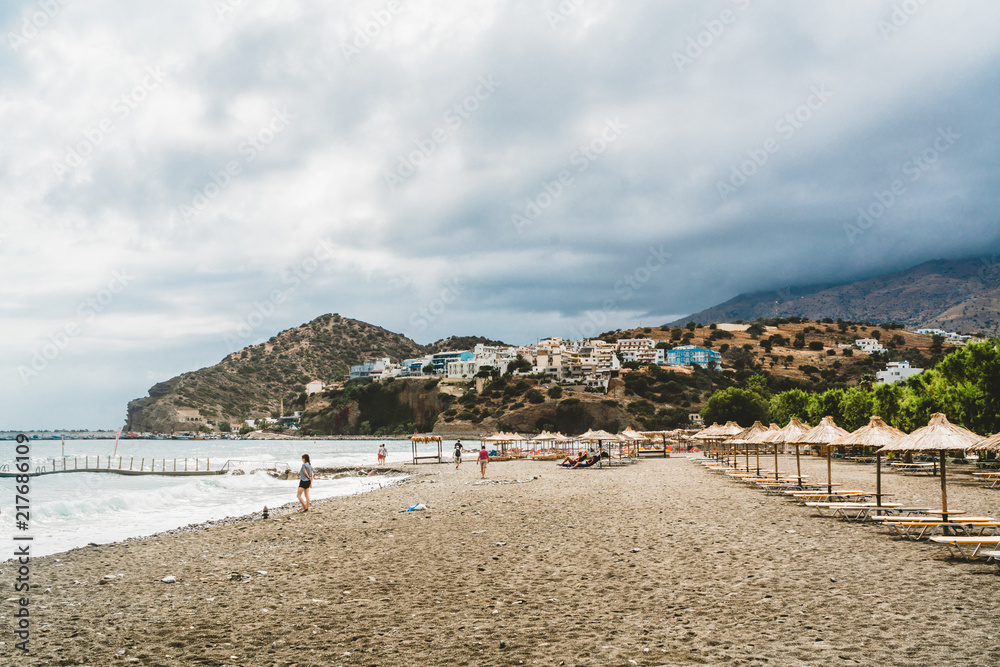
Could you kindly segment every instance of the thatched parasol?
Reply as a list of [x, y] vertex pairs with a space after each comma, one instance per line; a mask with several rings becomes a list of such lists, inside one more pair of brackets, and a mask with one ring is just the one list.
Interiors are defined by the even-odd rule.
[[778, 446], [781, 436], [781, 427], [774, 423], [771, 423], [768, 431], [761, 436], [761, 442], [765, 444], [772, 444], [774, 457], [774, 466], [775, 480], [779, 480]]
[[951, 423], [943, 413], [934, 413], [927, 426], [923, 427], [896, 441], [881, 448], [879, 452], [938, 452], [940, 458], [943, 520], [948, 522], [947, 505], [945, 455], [946, 451], [967, 451], [983, 441], [982, 437], [965, 428]]
[[825, 416], [818, 425], [811, 430], [800, 439], [800, 444], [815, 445], [823, 445], [827, 447], [828, 493], [832, 495], [832, 450], [831, 443], [849, 434], [846, 430], [836, 425], [832, 416]]
[[[603, 430], [589, 430], [576, 439], [582, 442], [598, 443], [599, 467], [603, 467], [603, 456], [601, 456], [601, 450], [603, 443], [619, 442], [623, 441], [616, 435]], [[610, 464], [610, 451], [609, 453], [609, 466]]]
[[881, 506], [882, 497], [881, 486], [881, 448], [894, 442], [905, 436], [904, 432], [889, 425], [879, 416], [871, 416], [869, 424], [832, 443], [836, 445], [870, 447], [876, 448], [876, 506]]
[[[767, 432], [768, 429], [758, 420], [751, 426], [742, 430], [731, 438], [730, 442], [734, 444], [740, 444], [746, 446], [746, 469], [749, 473], [749, 444], [753, 443], [752, 439], [759, 434]], [[757, 470], [759, 475], [759, 453], [758, 451], [757, 464]]]
[[808, 433], [811, 429], [808, 425], [804, 424], [796, 417], [792, 417], [787, 425], [781, 429], [781, 433], [780, 440], [776, 440], [776, 443], [787, 444], [794, 444], [795, 448], [796, 459], [797, 477], [801, 487], [801, 470], [798, 444], [803, 436]]
[[1000, 452], [1000, 432], [982, 441], [970, 449], [970, 451], [977, 452]]

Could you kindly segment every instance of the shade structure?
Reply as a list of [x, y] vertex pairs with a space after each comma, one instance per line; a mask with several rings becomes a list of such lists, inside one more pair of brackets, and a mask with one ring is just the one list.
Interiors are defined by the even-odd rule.
[[[769, 427], [765, 427], [761, 424], [762, 429], [757, 430], [746, 437], [745, 440], [748, 444], [753, 444], [755, 449], [756, 469], [756, 473], [760, 475], [760, 445], [766, 442], [766, 438], [770, 435], [772, 431]], [[776, 430], [779, 428], [775, 425], [774, 425]]]
[[963, 427], [951, 423], [943, 413], [934, 413], [927, 425], [881, 448], [879, 452], [938, 452], [940, 460], [942, 500], [942, 515], [944, 520], [948, 521], [946, 475], [946, 451], [959, 451], [964, 452], [973, 448], [983, 441], [982, 437]]
[[[721, 437], [725, 438], [729, 438], [745, 430], [734, 421], [729, 421], [721, 427], [718, 432]], [[731, 443], [733, 446], [733, 454], [735, 460], [735, 443]], [[728, 460], [728, 447], [727, 449], [727, 462]]]
[[[619, 442], [623, 441], [618, 436], [603, 430], [589, 430], [576, 439], [582, 442], [598, 443], [599, 449], [604, 443]], [[603, 457], [598, 450], [599, 466], [603, 468]], [[610, 450], [609, 452], [609, 466], [610, 464]]]
[[502, 431], [492, 435], [481, 439], [482, 442], [486, 442], [499, 444], [501, 449], [502, 454], [506, 455], [507, 446], [515, 442], [523, 442], [527, 440], [527, 437], [519, 434], [504, 432]]
[[761, 442], [765, 444], [772, 444], [774, 459], [774, 473], [776, 482], [779, 478], [778, 446], [781, 436], [781, 427], [774, 423], [771, 423], [768, 431], [761, 436]]
[[981, 452], [985, 453], [990, 452], [995, 453], [1000, 452], [1000, 432], [982, 441], [970, 449], [970, 451], [977, 452]]
[[799, 453], [799, 441], [812, 429], [808, 425], [804, 424], [796, 417], [791, 417], [788, 424], [781, 429], [780, 439], [776, 439], [775, 443], [782, 444], [794, 444], [795, 448], [797, 475], [801, 487], [801, 469]]
[[800, 441], [801, 444], [826, 446], [827, 452], [828, 492], [832, 494], [832, 450], [831, 443], [845, 436], [849, 435], [849, 432], [835, 424], [832, 416], [825, 416], [818, 425], [803, 436]]
[[837, 445], [871, 447], [876, 448], [876, 505], [881, 506], [882, 497], [881, 484], [881, 448], [895, 442], [906, 435], [903, 431], [886, 424], [880, 416], [871, 416], [869, 424], [860, 428], [832, 444]]
[[[768, 430], [760, 421], [755, 421], [753, 425], [747, 428], [742, 430], [731, 438], [730, 442], [734, 444], [740, 444], [746, 446], [746, 468], [749, 472], [749, 445], [755, 442], [751, 439]], [[757, 460], [757, 469], [759, 473], [759, 454]]]
[[[411, 436], [412, 461], [415, 466], [420, 460], [434, 459], [439, 463], [443, 462], [443, 437], [439, 435], [425, 434], [419, 434]], [[418, 455], [417, 447], [418, 443], [428, 443], [431, 442], [437, 442], [437, 455]]]

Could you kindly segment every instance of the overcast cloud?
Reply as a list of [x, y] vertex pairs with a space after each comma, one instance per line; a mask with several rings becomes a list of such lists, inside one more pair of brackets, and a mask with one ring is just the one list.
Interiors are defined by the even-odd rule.
[[[180, 372], [216, 363], [228, 352], [330, 311], [376, 324], [426, 343], [451, 334], [479, 334], [523, 344], [548, 335], [579, 336], [627, 325], [657, 325], [746, 292], [870, 276], [932, 259], [977, 255], [996, 239], [1000, 5], [991, 2], [847, 1], [826, 2], [545, 0], [526, 2], [416, 0], [328, 3], [233, 0], [180, 0], [168, 3], [36, 1], [0, 4], [0, 122], [0, 428], [120, 427], [128, 400]], [[879, 214], [859, 227], [858, 207]]]

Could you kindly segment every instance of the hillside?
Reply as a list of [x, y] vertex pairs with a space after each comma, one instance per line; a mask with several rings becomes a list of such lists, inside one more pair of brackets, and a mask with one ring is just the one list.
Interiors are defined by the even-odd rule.
[[199, 423], [184, 421], [196, 414], [207, 420], [229, 423], [278, 413], [283, 399], [286, 413], [304, 406], [305, 384], [315, 378], [327, 382], [344, 379], [350, 367], [368, 358], [387, 356], [396, 360], [422, 356], [426, 349], [404, 336], [373, 325], [328, 313], [308, 323], [279, 333], [266, 342], [233, 353], [214, 366], [183, 374], [152, 386], [147, 397], [129, 401], [127, 430], [162, 432], [197, 430]]
[[821, 285], [739, 295], [728, 301], [676, 321], [672, 325], [681, 325], [688, 321], [707, 324], [713, 322], [752, 321], [760, 318], [795, 317], [811, 319], [830, 318], [872, 323], [897, 322], [912, 328], [938, 328], [963, 332], [979, 332], [991, 335], [1000, 334], [1000, 266], [995, 257], [978, 257], [973, 259], [931, 261], [902, 271], [847, 284], [831, 286]]

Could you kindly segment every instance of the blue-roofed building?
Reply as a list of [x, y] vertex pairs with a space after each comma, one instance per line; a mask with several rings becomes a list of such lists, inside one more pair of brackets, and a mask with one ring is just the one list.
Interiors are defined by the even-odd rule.
[[666, 364], [671, 366], [678, 365], [699, 365], [703, 367], [708, 367], [709, 363], [714, 361], [716, 366], [721, 365], [721, 354], [717, 351], [707, 348], [695, 346], [681, 346], [667, 351], [667, 355]]

